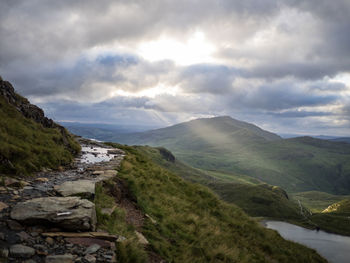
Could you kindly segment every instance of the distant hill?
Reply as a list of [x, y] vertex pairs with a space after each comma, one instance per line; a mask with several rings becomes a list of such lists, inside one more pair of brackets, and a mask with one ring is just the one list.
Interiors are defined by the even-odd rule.
[[280, 186], [290, 192], [298, 192], [316, 190], [336, 194], [350, 194], [350, 147], [345, 143], [335, 142], [308, 137], [302, 137], [287, 139], [283, 139], [277, 135], [264, 130], [254, 125], [240, 121], [225, 116], [205, 119], [199, 119], [165, 128], [145, 132], [114, 136], [109, 139], [120, 143], [157, 146], [162, 146], [172, 151], [178, 159], [194, 167], [207, 170], [221, 171], [227, 173], [235, 173], [247, 175], [272, 185]]
[[50, 119], [46, 118], [43, 111], [38, 107], [32, 104], [25, 98], [16, 93], [14, 89], [10, 83], [0, 78], [0, 170], [0, 174], [19, 175], [25, 175], [39, 170], [44, 167], [49, 168], [56, 168], [70, 163], [73, 159], [74, 155], [78, 153], [80, 149], [79, 144], [74, 141], [70, 133], [63, 127], [57, 124]]
[[350, 137], [342, 137], [338, 138], [332, 139], [332, 141], [337, 142], [343, 142], [350, 143]]

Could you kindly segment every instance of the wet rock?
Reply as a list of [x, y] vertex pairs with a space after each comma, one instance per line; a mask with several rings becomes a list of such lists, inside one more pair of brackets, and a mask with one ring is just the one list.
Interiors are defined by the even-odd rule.
[[0, 202], [0, 212], [5, 209], [9, 207], [8, 206], [6, 203]]
[[94, 230], [96, 225], [96, 220], [95, 205], [91, 202], [87, 200], [81, 199], [78, 197], [46, 197], [42, 198], [37, 198], [19, 203], [12, 209], [10, 218], [30, 224], [37, 224], [38, 222], [55, 224], [58, 226], [68, 230]]
[[97, 244], [94, 244], [90, 246], [85, 250], [84, 254], [93, 254], [97, 252], [101, 247], [101, 246]]
[[62, 255], [51, 255], [46, 257], [45, 262], [46, 263], [73, 263], [73, 255], [69, 254], [66, 254]]
[[33, 248], [26, 246], [18, 244], [17, 244], [10, 247], [10, 255], [17, 258], [28, 258], [34, 255], [35, 254], [35, 250]]
[[69, 181], [65, 182], [62, 184], [54, 187], [54, 188], [60, 195], [65, 196], [83, 196], [88, 198], [94, 196], [95, 192], [95, 182], [90, 180], [79, 180], [75, 181]]

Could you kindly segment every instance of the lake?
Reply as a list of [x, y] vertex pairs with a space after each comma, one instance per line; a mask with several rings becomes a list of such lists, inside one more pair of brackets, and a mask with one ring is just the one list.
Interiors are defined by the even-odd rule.
[[311, 230], [291, 224], [285, 222], [277, 221], [264, 221], [265, 227], [272, 229], [277, 230], [283, 238], [302, 244], [306, 246], [314, 249], [322, 256], [332, 263], [350, 263], [350, 237], [333, 234], [322, 231]]

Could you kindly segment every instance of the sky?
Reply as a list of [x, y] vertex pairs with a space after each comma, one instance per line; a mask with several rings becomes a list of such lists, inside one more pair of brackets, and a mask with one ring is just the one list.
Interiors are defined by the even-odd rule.
[[98, 0], [62, 0], [58, 1], [38, 0], [1, 0], [0, 5], [0, 76], [12, 83], [17, 91], [44, 109], [47, 115], [57, 121], [151, 126], [162, 127], [197, 118], [229, 115], [234, 118], [253, 123], [267, 130], [279, 133], [350, 136], [350, 0], [263, 0], [151, 0]]

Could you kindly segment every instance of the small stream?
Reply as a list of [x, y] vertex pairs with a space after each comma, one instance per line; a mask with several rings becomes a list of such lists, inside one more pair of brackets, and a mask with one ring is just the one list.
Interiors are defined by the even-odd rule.
[[285, 222], [277, 221], [264, 221], [265, 227], [272, 229], [277, 230], [282, 237], [289, 240], [299, 243], [311, 248], [315, 249], [319, 254], [325, 258], [331, 263], [350, 263], [350, 237], [334, 234], [329, 233], [322, 231], [311, 230], [291, 224]]

